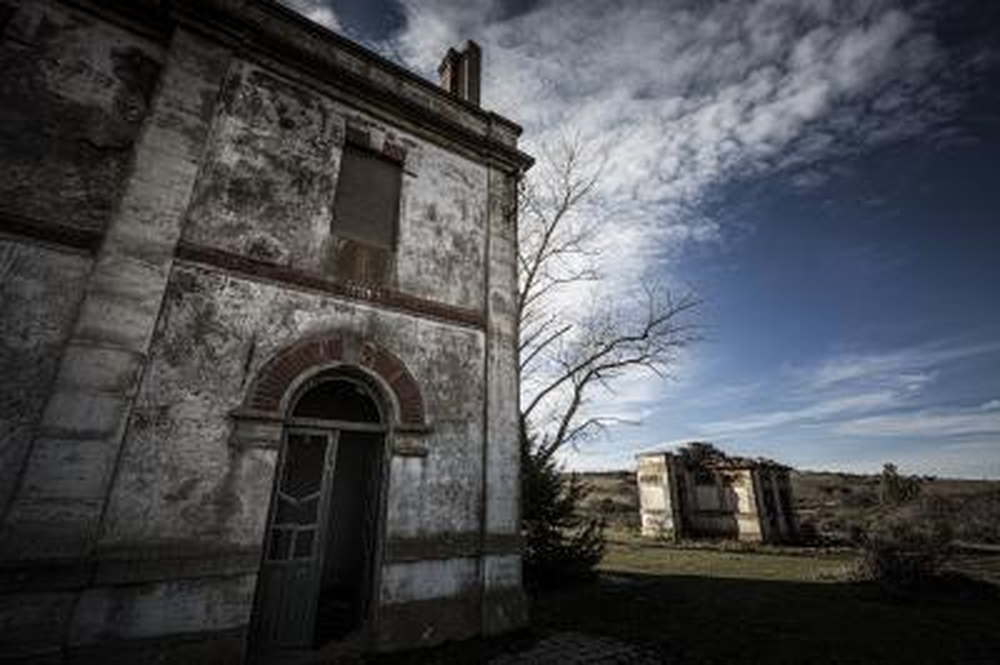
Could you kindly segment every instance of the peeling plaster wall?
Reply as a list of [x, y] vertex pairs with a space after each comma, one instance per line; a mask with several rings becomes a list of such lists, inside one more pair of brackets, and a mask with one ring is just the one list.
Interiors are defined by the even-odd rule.
[[642, 536], [653, 536], [674, 537], [676, 528], [675, 519], [677, 510], [672, 497], [670, 461], [662, 456], [646, 456], [638, 458], [637, 471]]
[[481, 309], [483, 302], [487, 184], [486, 168], [317, 92], [245, 62], [233, 66], [226, 84], [182, 240], [322, 276], [334, 275], [336, 254], [331, 235], [332, 208], [345, 129], [349, 126], [367, 135], [370, 147], [378, 151], [394, 145], [405, 153], [394, 278], [387, 285], [412, 295], [462, 307]]
[[163, 60], [163, 47], [148, 40], [77, 11], [51, 2], [22, 2], [4, 32], [0, 53], [0, 160], [0, 212], [12, 213], [36, 223], [64, 225], [92, 230], [103, 230], [118, 198], [134, 142], [148, 110]]
[[375, 341], [397, 354], [423, 388], [433, 433], [421, 439], [428, 450], [427, 458], [397, 458], [392, 461], [389, 485], [387, 534], [410, 535], [474, 531], [478, 528], [482, 433], [482, 333], [414, 317], [338, 301], [324, 296], [233, 277], [197, 267], [177, 265], [173, 272], [151, 355], [151, 360], [138, 397], [106, 523], [104, 547], [139, 547], [157, 542], [259, 545], [269, 502], [275, 457], [273, 451], [231, 448], [229, 412], [240, 404], [251, 378], [274, 352], [304, 337], [324, 331], [349, 331]]
[[314, 272], [322, 271], [322, 250], [327, 239], [341, 144], [343, 137], [343, 120], [328, 100], [250, 66], [234, 66], [225, 85], [212, 136], [183, 235], [183, 240], [226, 250], [260, 260]]
[[[234, 437], [233, 415], [268, 359], [315, 334], [331, 333], [374, 342], [404, 366], [411, 390], [397, 392], [400, 404], [421, 404], [429, 429], [416, 417], [391, 438], [380, 548], [385, 553], [375, 598], [386, 603], [373, 645], [410, 646], [522, 625], [526, 617], [520, 585], [516, 368], [514, 172], [531, 161], [515, 151], [518, 129], [508, 120], [474, 109], [334, 38], [297, 25], [270, 2], [217, 3], [210, 23], [196, 0], [146, 4], [149, 16], [126, 3], [0, 0], [0, 285], [0, 481], [5, 593], [0, 599], [0, 625], [16, 628], [14, 637], [0, 636], [0, 654], [87, 649], [178, 634], [227, 633], [225, 652], [236, 659], [249, 618], [278, 450]], [[360, 134], [369, 147], [401, 162], [403, 172], [396, 243], [386, 284], [341, 288], [330, 227], [342, 145]], [[215, 19], [287, 43], [234, 47]], [[347, 66], [350, 74], [324, 71], [323, 63]]]
[[[0, 26], [0, 191], [0, 221], [22, 227], [66, 227], [93, 232], [102, 232], [120, 195], [134, 143], [148, 111], [164, 57], [162, 45], [57, 3], [3, 1], [5, 24]], [[24, 239], [0, 241], [0, 375], [5, 379], [0, 388], [0, 515], [5, 513], [53, 383], [64, 348], [72, 331], [93, 260], [83, 253], [56, 249]], [[59, 474], [58, 454], [48, 458], [52, 473]], [[82, 454], [68, 445], [62, 455]]]
[[787, 493], [787, 503], [792, 504], [787, 471], [767, 466], [712, 469], [712, 484], [698, 484], [694, 471], [684, 466], [668, 452], [639, 455], [637, 467], [642, 535], [656, 537], [716, 537], [755, 541], [775, 542], [794, 540], [797, 533], [794, 514], [787, 514], [782, 508], [781, 493]]
[[402, 603], [467, 594], [475, 590], [477, 582], [477, 562], [473, 559], [454, 559], [450, 560], [434, 560], [386, 566], [382, 579], [381, 600], [384, 604]]
[[404, 181], [399, 249], [397, 256], [397, 276], [399, 288], [407, 293], [460, 306], [479, 309], [483, 306], [487, 186], [487, 169], [430, 144], [411, 141]]
[[[179, 27], [172, 32], [170, 54], [152, 104], [150, 115], [137, 139], [115, 214], [98, 243], [85, 242], [96, 253], [94, 266], [84, 284], [84, 294], [66, 352], [62, 357], [17, 494], [6, 515], [0, 547], [2, 556], [27, 561], [90, 556], [100, 531], [107, 495], [159, 312], [179, 230], [180, 216], [187, 204], [204, 135], [203, 101], [217, 91], [229, 52]], [[37, 229], [19, 231], [57, 242], [89, 234]]]
[[228, 577], [208, 584], [198, 580], [182, 580], [171, 582], [144, 584], [115, 588], [98, 588], [86, 591], [82, 596], [75, 611], [69, 639], [70, 644], [86, 644], [102, 641], [153, 638], [166, 634], [189, 634], [230, 629], [244, 626], [248, 622], [256, 575]]
[[92, 262], [89, 257], [6, 239], [0, 236], [0, 376], [3, 380], [0, 384], [0, 516], [4, 513], [12, 494], [44, 407], [83, 294], [83, 284]]

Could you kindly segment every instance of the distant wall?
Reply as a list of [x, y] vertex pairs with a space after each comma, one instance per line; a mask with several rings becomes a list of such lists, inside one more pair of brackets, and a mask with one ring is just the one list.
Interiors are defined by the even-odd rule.
[[752, 541], [782, 541], [795, 540], [797, 529], [787, 470], [764, 465], [747, 468], [725, 466], [690, 469], [681, 464], [678, 458], [670, 454], [649, 454], [638, 457], [637, 480], [639, 488], [641, 531], [644, 536], [679, 538], [731, 538]]

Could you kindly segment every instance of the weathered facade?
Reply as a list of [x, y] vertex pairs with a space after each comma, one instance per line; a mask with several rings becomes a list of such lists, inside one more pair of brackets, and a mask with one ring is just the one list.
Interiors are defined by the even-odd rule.
[[[160, 661], [231, 662], [339, 642], [361, 648], [391, 649], [510, 629], [527, 619], [520, 574], [515, 293], [516, 181], [532, 160], [517, 150], [519, 127], [449, 90], [432, 85], [269, 0], [0, 0], [0, 550], [0, 658], [52, 661], [139, 662], [152, 650]], [[451, 52], [452, 71], [479, 73]]]
[[637, 481], [639, 489], [641, 528], [642, 535], [675, 539], [688, 538], [731, 538], [749, 541], [784, 542], [795, 540], [797, 534], [797, 524], [793, 507], [788, 467], [766, 460], [755, 460], [716, 455], [693, 461], [684, 456], [667, 452], [657, 452], [638, 455]]

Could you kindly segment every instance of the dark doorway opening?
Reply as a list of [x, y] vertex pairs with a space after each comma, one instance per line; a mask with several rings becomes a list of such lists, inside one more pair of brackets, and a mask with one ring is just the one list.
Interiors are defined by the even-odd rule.
[[343, 639], [362, 630], [371, 607], [384, 458], [385, 420], [374, 393], [363, 382], [345, 376], [329, 376], [311, 380], [298, 394], [285, 425], [284, 438], [270, 511], [254, 617], [255, 650], [264, 652], [287, 649], [312, 649], [331, 641]]
[[377, 520], [378, 486], [379, 466], [383, 435], [378, 433], [343, 431], [340, 437], [328, 519], [326, 546], [322, 569], [319, 604], [316, 625], [316, 643], [321, 644], [333, 639], [341, 638], [358, 629], [367, 611], [369, 600], [367, 590], [370, 579]]

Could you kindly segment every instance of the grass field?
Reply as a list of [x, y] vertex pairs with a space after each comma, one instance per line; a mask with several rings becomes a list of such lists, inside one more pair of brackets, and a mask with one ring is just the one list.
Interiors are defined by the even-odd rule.
[[[824, 551], [790, 548], [761, 548], [755, 551], [731, 551], [706, 548], [686, 549], [621, 537], [609, 544], [596, 581], [533, 594], [531, 629], [512, 636], [452, 644], [428, 651], [379, 657], [379, 664], [443, 663], [452, 664], [485, 662], [500, 653], [528, 648], [539, 638], [558, 632], [583, 632], [642, 646], [659, 653], [664, 663], [1000, 663], [1000, 587], [993, 583], [949, 582], [911, 599], [888, 599], [873, 584], [853, 582], [850, 573], [857, 553], [848, 550]], [[1000, 584], [1000, 553], [982, 552], [960, 556], [957, 565]]]
[[[541, 594], [535, 599], [535, 630], [582, 630], [655, 647], [667, 663], [785, 662], [856, 663], [1000, 663], [1000, 594], [995, 586], [969, 583], [943, 586], [916, 599], [902, 601], [885, 598], [873, 585], [851, 582], [848, 575], [854, 555], [842, 552], [821, 555], [690, 550], [611, 544], [601, 566], [602, 576], [597, 583]], [[980, 556], [976, 563], [983, 575], [1000, 575], [1000, 556]]]
[[533, 593], [530, 629], [518, 634], [445, 645], [432, 650], [380, 657], [373, 662], [386, 665], [481, 663], [503, 652], [520, 651], [552, 633], [587, 633], [641, 646], [658, 653], [665, 663], [1000, 663], [1000, 546], [997, 541], [1000, 512], [1000, 485], [995, 482], [924, 480], [921, 495], [944, 498], [948, 513], [968, 533], [984, 537], [959, 539], [965, 544], [939, 581], [912, 597], [887, 596], [875, 583], [856, 581], [853, 573], [859, 553], [845, 536], [852, 525], [863, 525], [878, 514], [877, 481], [873, 476], [799, 472], [793, 478], [799, 515], [817, 525], [827, 547], [798, 547], [692, 542], [679, 546], [639, 537], [635, 479], [632, 473], [585, 474], [584, 479], [593, 489], [585, 511], [606, 518], [608, 545], [596, 581]]
[[847, 582], [856, 557], [855, 553], [843, 552], [825, 554], [803, 553], [716, 551], [704, 549], [681, 549], [652, 545], [613, 543], [608, 545], [600, 570], [608, 574], [623, 573], [659, 576], [663, 575], [709, 577], [719, 579], [746, 579], [763, 581], [802, 582]]

